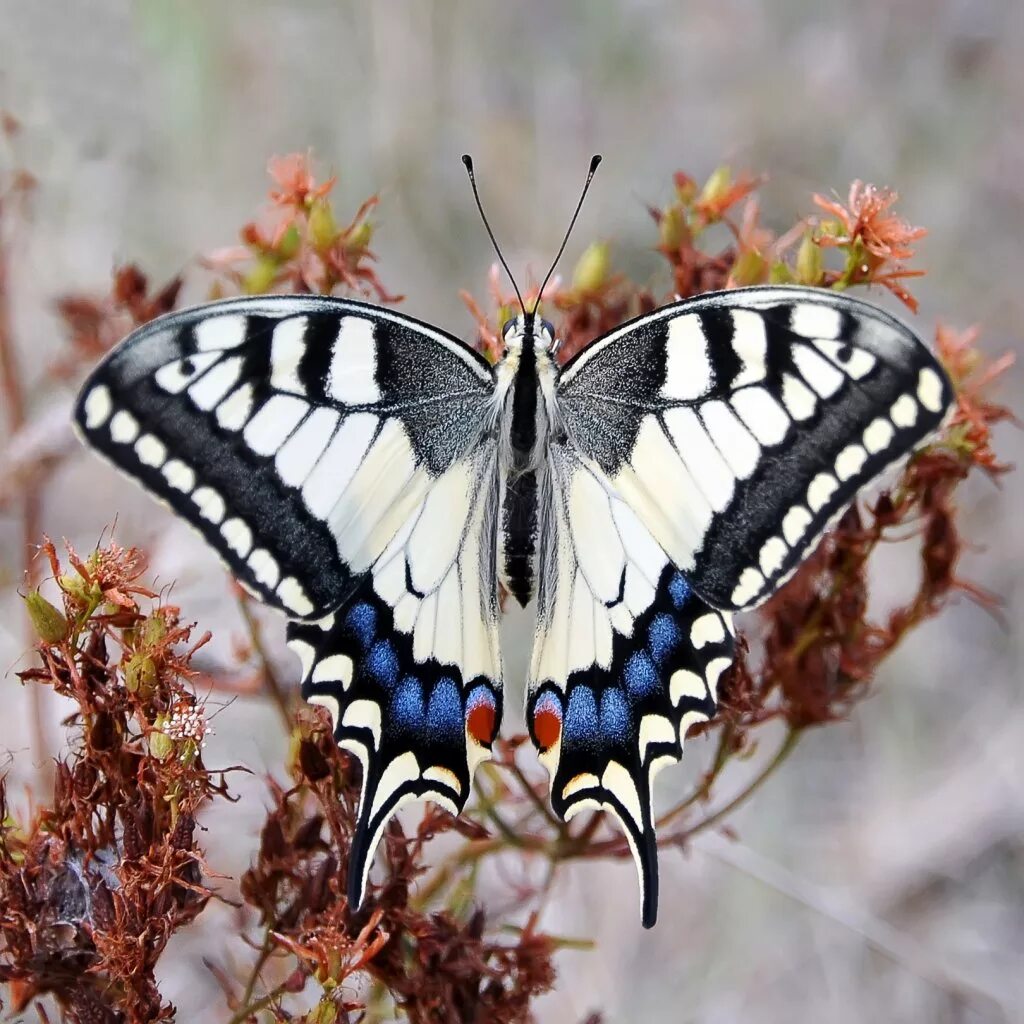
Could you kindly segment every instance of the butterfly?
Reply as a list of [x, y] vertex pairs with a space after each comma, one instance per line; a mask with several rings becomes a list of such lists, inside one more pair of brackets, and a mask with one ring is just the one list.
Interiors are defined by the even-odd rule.
[[912, 331], [880, 308], [834, 291], [762, 285], [709, 294], [671, 304], [621, 325], [559, 366], [554, 326], [526, 307], [503, 326], [504, 355], [494, 366], [460, 339], [401, 313], [359, 301], [312, 295], [270, 295], [218, 301], [160, 317], [132, 333], [93, 371], [81, 390], [74, 418], [85, 441], [196, 527], [248, 592], [288, 616], [288, 643], [300, 658], [303, 695], [331, 715], [338, 743], [362, 764], [361, 796], [348, 869], [348, 901], [360, 906], [383, 827], [402, 804], [428, 798], [457, 815], [468, 799], [475, 768], [490, 756], [503, 714], [499, 582], [518, 603], [538, 602], [526, 708], [529, 733], [550, 776], [552, 808], [564, 821], [586, 809], [608, 811], [623, 830], [637, 865], [646, 928], [657, 919], [658, 873], [652, 790], [658, 770], [680, 760], [687, 730], [716, 714], [718, 684], [734, 658], [733, 614], [761, 603], [789, 578], [859, 491], [936, 432], [952, 402], [952, 388], [939, 364]]

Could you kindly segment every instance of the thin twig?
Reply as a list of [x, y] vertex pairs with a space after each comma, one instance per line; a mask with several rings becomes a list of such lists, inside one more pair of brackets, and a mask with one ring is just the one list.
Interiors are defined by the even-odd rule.
[[260, 663], [263, 678], [282, 719], [286, 732], [290, 733], [294, 723], [292, 703], [280, 683], [274, 671], [268, 654], [263, 643], [261, 626], [252, 610], [248, 596], [238, 588], [236, 588], [239, 609], [245, 622], [252, 647]]
[[[24, 427], [26, 420], [26, 406], [24, 387], [11, 329], [8, 282], [8, 257], [4, 228], [4, 218], [14, 189], [0, 196], [0, 392], [3, 396], [9, 437], [13, 437]], [[23, 567], [27, 585], [32, 588], [38, 586], [40, 574], [34, 555], [40, 537], [39, 518], [43, 480], [40, 475], [31, 475], [24, 483], [21, 505], [21, 527]], [[52, 769], [48, 755], [50, 748], [43, 705], [43, 688], [31, 685], [28, 689], [31, 712], [34, 760], [39, 767], [43, 787], [47, 788], [52, 780]], [[31, 644], [37, 639], [29, 627]]]

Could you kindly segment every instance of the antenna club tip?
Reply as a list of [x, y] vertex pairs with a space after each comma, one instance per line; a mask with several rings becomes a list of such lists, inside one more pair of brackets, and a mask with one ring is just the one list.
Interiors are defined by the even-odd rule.
[[596, 170], [602, 161], [602, 157], [600, 154], [596, 154], [591, 158], [590, 169], [590, 173], [593, 174]]
[[473, 167], [473, 162], [471, 156], [468, 154], [463, 154], [461, 158], [462, 162], [467, 169], [468, 170], [472, 171]]

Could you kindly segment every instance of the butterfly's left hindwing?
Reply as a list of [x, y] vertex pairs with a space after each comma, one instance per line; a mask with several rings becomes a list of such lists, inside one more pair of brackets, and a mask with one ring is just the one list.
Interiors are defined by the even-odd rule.
[[710, 608], [691, 589], [635, 515], [569, 447], [556, 443], [552, 448], [543, 499], [546, 533], [542, 543], [537, 635], [530, 673], [527, 719], [530, 733], [550, 774], [552, 807], [565, 821], [583, 809], [608, 809], [620, 823], [636, 861], [641, 887], [644, 925], [653, 926], [657, 912], [658, 866], [652, 802], [653, 780], [659, 769], [680, 759], [687, 728], [714, 715], [718, 682], [732, 661], [733, 637], [730, 616]]
[[396, 809], [410, 800], [431, 799], [457, 815], [465, 804], [476, 765], [488, 756], [501, 720], [502, 703], [496, 578], [497, 483], [494, 444], [484, 444], [444, 473], [347, 603], [320, 622], [289, 624], [289, 644], [303, 663], [303, 696], [330, 711], [339, 745], [353, 753], [363, 765], [360, 809], [348, 867], [348, 895], [354, 907], [362, 902], [374, 853], [385, 825]]

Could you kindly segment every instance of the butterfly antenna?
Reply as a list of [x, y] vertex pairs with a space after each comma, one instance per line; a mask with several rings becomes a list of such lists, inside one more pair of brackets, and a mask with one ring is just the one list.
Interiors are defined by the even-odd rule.
[[464, 154], [461, 159], [467, 170], [476, 204], [495, 251], [511, 282], [516, 294], [522, 313], [526, 316], [525, 305], [518, 287], [510, 269], [499, 247], [485, 213], [480, 199], [476, 183], [472, 159], [470, 155]]
[[579, 214], [595, 173], [602, 160], [601, 154], [592, 156], [587, 177], [576, 208], [557, 254], [541, 286], [532, 312], [535, 314], [539, 306], [545, 289], [563, 253]]

